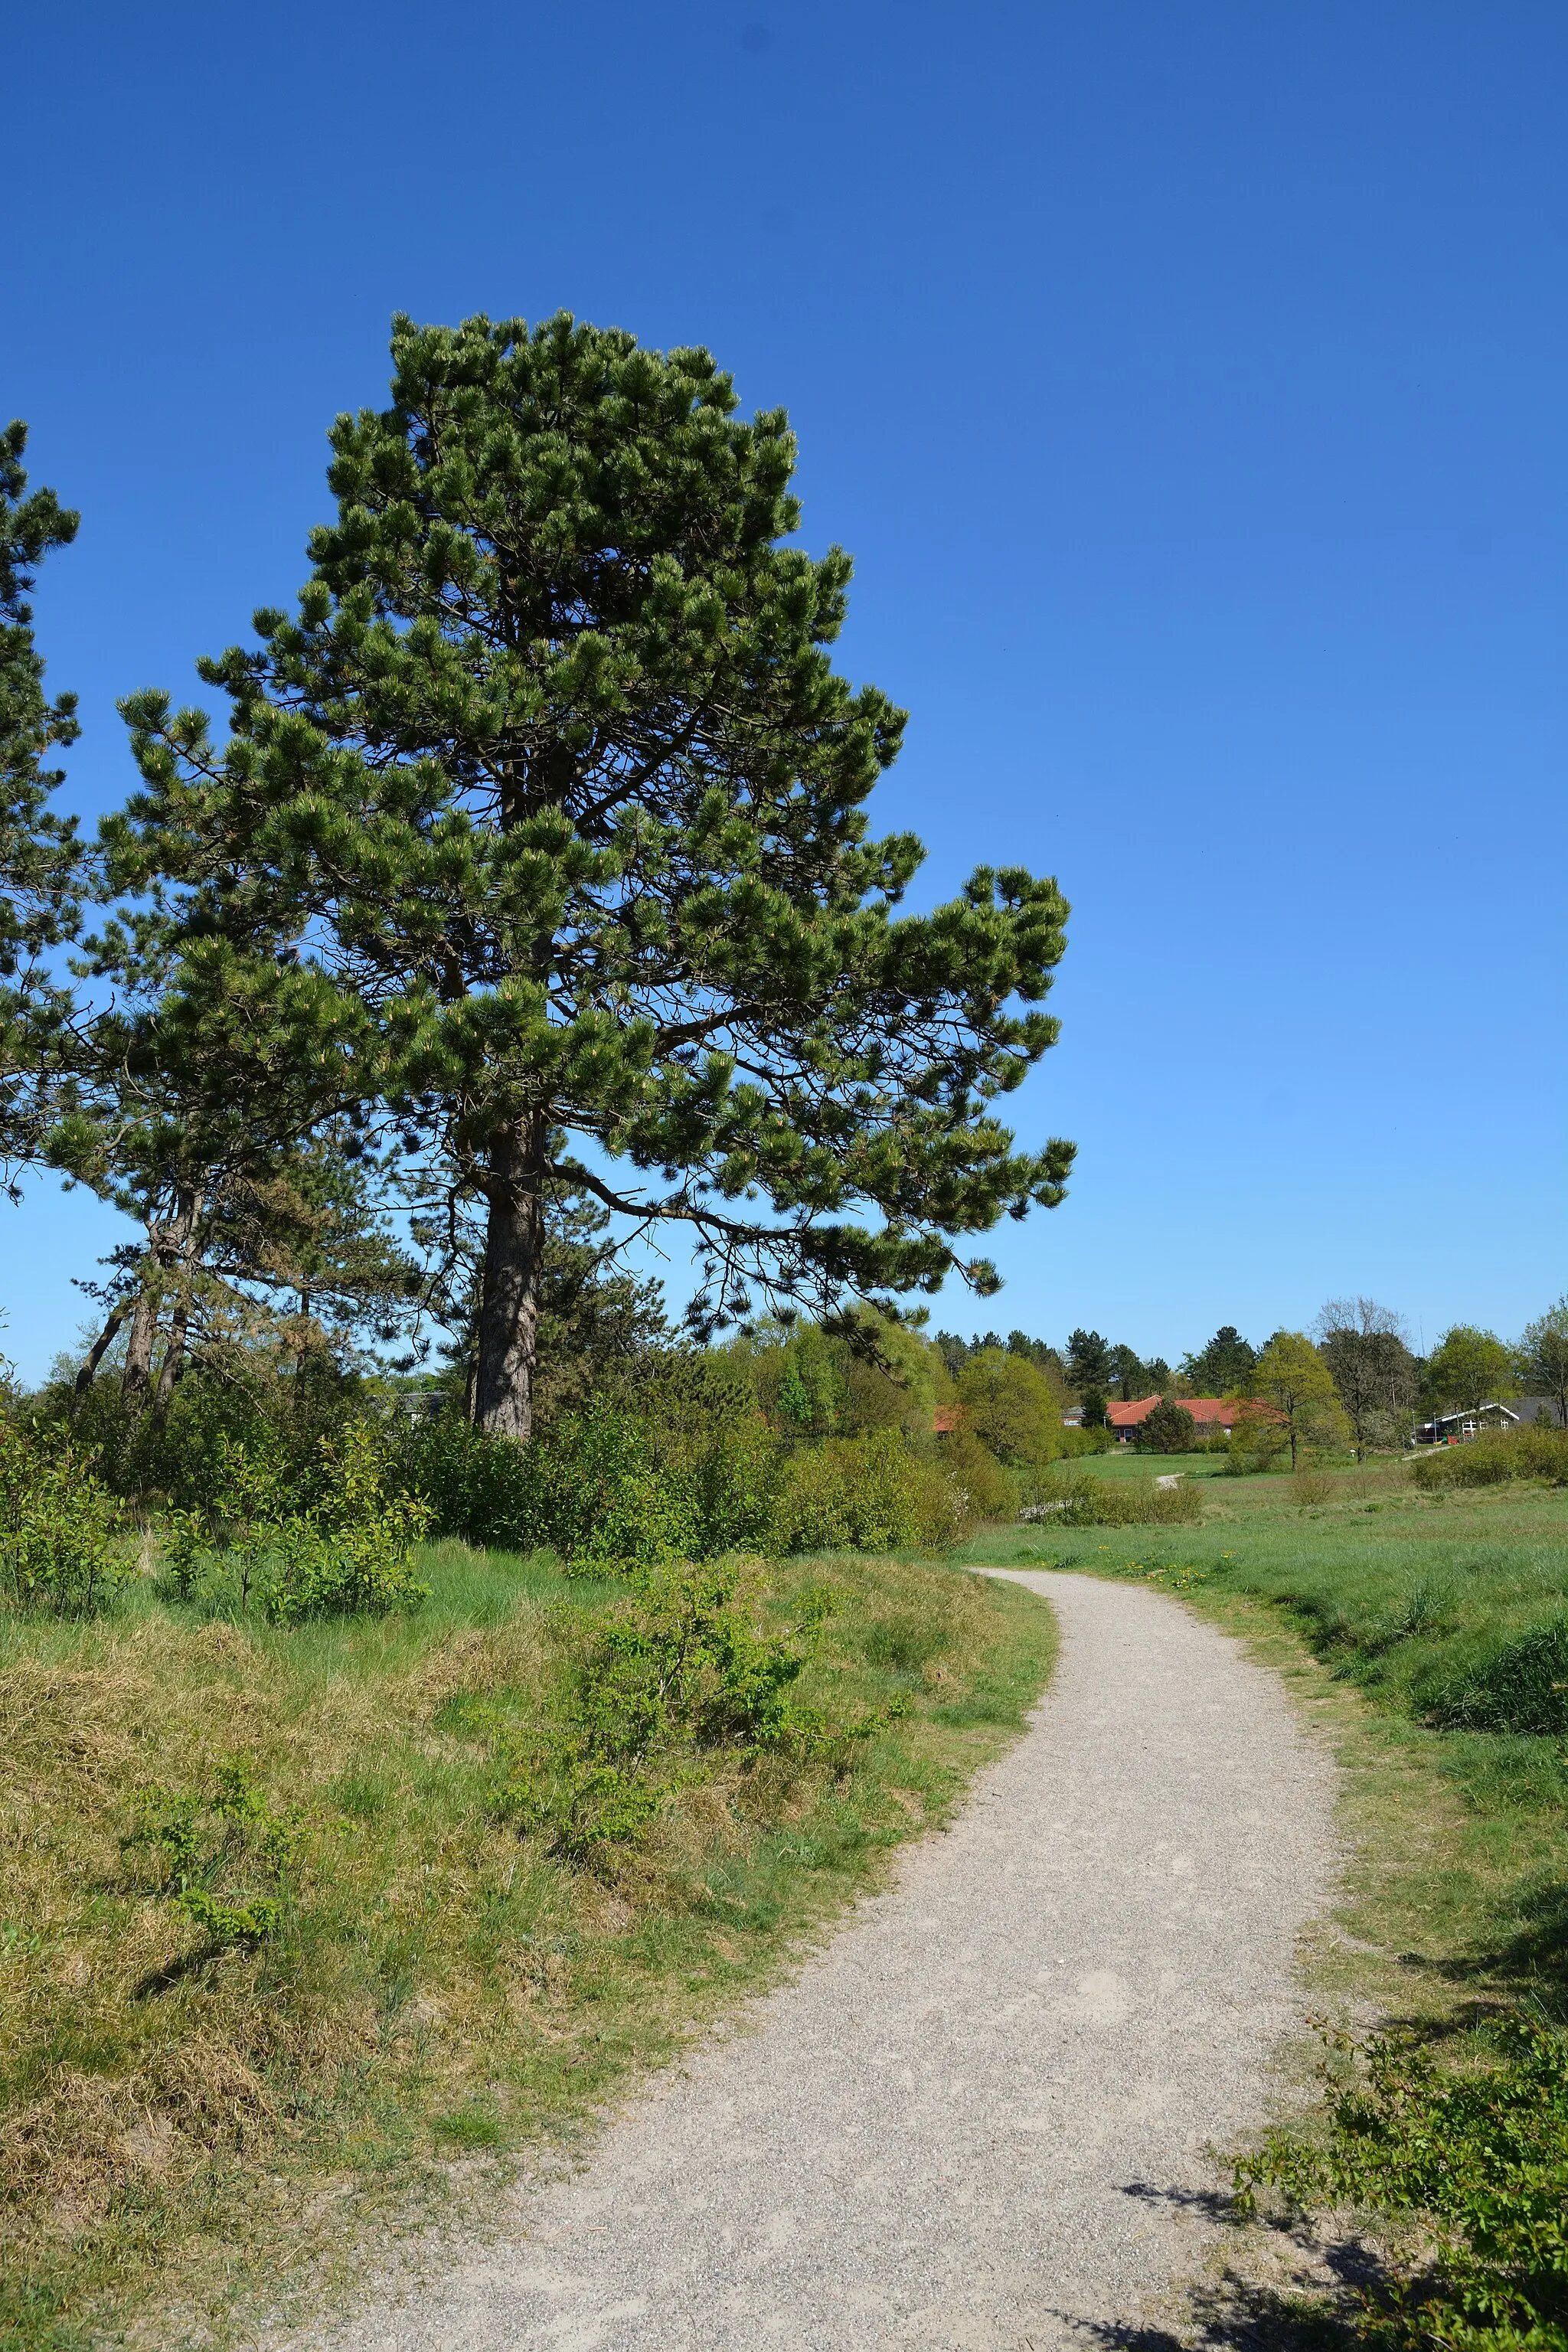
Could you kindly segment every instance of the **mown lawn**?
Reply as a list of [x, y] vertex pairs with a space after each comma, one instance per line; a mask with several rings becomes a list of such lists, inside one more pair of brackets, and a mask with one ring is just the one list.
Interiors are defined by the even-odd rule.
[[[931, 1562], [838, 1559], [756, 1570], [746, 1608], [775, 1633], [835, 1600], [798, 1690], [826, 1730], [807, 1751], [691, 1750], [637, 1838], [571, 1861], [505, 1801], [519, 1745], [537, 1745], [588, 1628], [618, 1602], [619, 1587], [565, 1580], [552, 1565], [440, 1545], [422, 1555], [431, 1598], [416, 1618], [276, 1628], [204, 1618], [140, 1585], [109, 1617], [86, 1626], [9, 1620], [0, 1626], [0, 2180], [8, 2221], [0, 2339], [33, 2348], [226, 2341], [260, 2291], [327, 2292], [365, 2232], [482, 2201], [509, 2167], [571, 2141], [637, 2072], [665, 2061], [725, 2006], [775, 1978], [813, 1932], [879, 1875], [891, 1847], [943, 1818], [973, 1769], [1016, 1733], [1049, 1674], [1053, 1622], [1032, 1596]], [[186, 1832], [222, 1911], [211, 1934], [177, 1904], [170, 1856]], [[266, 1857], [277, 1925], [249, 1939], [231, 1932]]]

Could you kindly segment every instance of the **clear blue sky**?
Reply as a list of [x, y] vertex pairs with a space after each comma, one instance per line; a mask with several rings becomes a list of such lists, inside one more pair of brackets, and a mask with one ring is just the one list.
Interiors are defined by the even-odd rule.
[[[1056, 999], [1063, 1039], [1015, 1105], [1023, 1134], [1068, 1133], [1081, 1148], [1069, 1202], [998, 1237], [1008, 1287], [992, 1306], [944, 1298], [936, 1320], [1062, 1334], [1079, 1321], [1172, 1358], [1227, 1320], [1257, 1339], [1357, 1289], [1403, 1309], [1418, 1339], [1458, 1318], [1512, 1330], [1563, 1288], [1565, 368], [1568, 14], [1560, 1], [969, 0], [605, 0], [109, 7], [58, 0], [9, 31], [3, 408], [31, 420], [33, 473], [84, 510], [79, 543], [52, 561], [37, 604], [52, 685], [79, 689], [86, 723], [68, 792], [95, 814], [132, 781], [113, 698], [147, 683], [196, 694], [191, 664], [300, 585], [333, 412], [384, 396], [388, 317], [576, 313], [658, 344], [705, 341], [734, 373], [743, 404], [786, 404], [801, 436], [806, 540], [851, 549], [858, 577], [841, 661], [911, 708], [907, 753], [878, 797], [881, 819], [922, 833], [932, 896], [999, 856], [1058, 874], [1076, 910]], [[108, 1213], [36, 1181], [22, 1211], [0, 1213], [1, 1342], [35, 1375], [79, 1319], [70, 1281], [111, 1238]]]

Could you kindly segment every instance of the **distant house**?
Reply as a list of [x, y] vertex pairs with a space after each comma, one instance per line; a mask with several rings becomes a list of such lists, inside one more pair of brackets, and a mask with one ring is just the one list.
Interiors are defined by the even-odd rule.
[[1515, 1398], [1510, 1403], [1490, 1402], [1446, 1415], [1436, 1415], [1416, 1428], [1413, 1442], [1418, 1446], [1468, 1442], [1484, 1433], [1494, 1433], [1542, 1421], [1555, 1427], [1563, 1426], [1560, 1410], [1552, 1398]]
[[[1232, 1400], [1211, 1398], [1179, 1398], [1172, 1400], [1191, 1414], [1201, 1435], [1231, 1434], [1239, 1413], [1245, 1410], [1256, 1416], [1275, 1417], [1271, 1408], [1252, 1403], [1243, 1407]], [[1139, 1429], [1162, 1399], [1156, 1394], [1140, 1400], [1110, 1403], [1107, 1408], [1107, 1422], [1117, 1444], [1132, 1444]], [[1064, 1427], [1082, 1427], [1082, 1409], [1075, 1408], [1064, 1416]]]
[[933, 1433], [938, 1436], [949, 1434], [960, 1425], [963, 1410], [958, 1404], [936, 1405], [933, 1411], [932, 1423]]

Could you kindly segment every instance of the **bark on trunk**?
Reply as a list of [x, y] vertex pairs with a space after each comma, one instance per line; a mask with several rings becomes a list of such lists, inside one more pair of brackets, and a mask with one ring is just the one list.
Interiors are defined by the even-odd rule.
[[543, 1252], [543, 1180], [545, 1126], [542, 1118], [531, 1117], [501, 1131], [491, 1142], [488, 1183], [489, 1216], [484, 1263], [474, 1417], [480, 1427], [520, 1443], [530, 1438]]
[[[184, 1279], [195, 1251], [196, 1224], [202, 1196], [192, 1190], [177, 1193], [174, 1217], [165, 1225], [149, 1228], [151, 1264], [135, 1303], [122, 1378], [122, 1391], [129, 1399], [142, 1396], [150, 1385], [153, 1355], [163, 1291], [163, 1278], [171, 1267], [178, 1266], [182, 1278], [176, 1318], [178, 1350], [183, 1350], [189, 1289]], [[164, 1388], [161, 1373], [159, 1389]]]
[[122, 1392], [129, 1400], [142, 1395], [148, 1386], [158, 1318], [158, 1297], [156, 1289], [148, 1279], [137, 1296], [132, 1320], [121, 1381]]
[[105, 1327], [75, 1379], [74, 1391], [79, 1400], [91, 1385], [100, 1363], [132, 1308], [128, 1300], [121, 1303], [113, 1310]]
[[183, 1294], [176, 1306], [172, 1322], [170, 1335], [159, 1372], [153, 1405], [153, 1417], [155, 1423], [161, 1424], [165, 1417], [184, 1358], [188, 1319], [188, 1297]]

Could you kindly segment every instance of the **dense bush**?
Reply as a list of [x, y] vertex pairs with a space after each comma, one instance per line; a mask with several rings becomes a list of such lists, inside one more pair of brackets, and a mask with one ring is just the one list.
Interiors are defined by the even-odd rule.
[[525, 1448], [476, 1429], [451, 1413], [397, 1438], [393, 1452], [400, 1477], [430, 1508], [436, 1531], [479, 1545], [525, 1552], [546, 1548], [581, 1569], [647, 1567], [755, 1546], [767, 1537], [776, 1465], [774, 1445], [756, 1416], [706, 1425], [700, 1413], [682, 1412], [661, 1421], [641, 1417], [616, 1398], [600, 1398], [581, 1413], [566, 1415]]
[[[419, 1498], [388, 1490], [386, 1461], [374, 1432], [361, 1423], [320, 1444], [305, 1481], [275, 1455], [249, 1453], [226, 1436], [219, 1442], [213, 1507], [169, 1514], [164, 1549], [171, 1582], [183, 1597], [236, 1601], [243, 1612], [254, 1596], [264, 1615], [280, 1624], [317, 1616], [389, 1613], [417, 1608], [427, 1595], [414, 1575], [411, 1546], [428, 1531], [431, 1513]], [[302, 1492], [312, 1498], [302, 1509], [298, 1504]]]
[[895, 1433], [885, 1432], [859, 1438], [833, 1440], [791, 1455], [784, 1465], [773, 1505], [771, 1531], [773, 1545], [782, 1553], [948, 1548], [962, 1538], [967, 1518], [964, 1498], [941, 1464], [917, 1457]]
[[79, 1398], [68, 1383], [51, 1383], [34, 1402], [38, 1418], [94, 1455], [100, 1476], [115, 1494], [184, 1510], [210, 1510], [216, 1506], [222, 1442], [226, 1439], [249, 1454], [268, 1454], [300, 1481], [309, 1475], [320, 1444], [374, 1410], [374, 1392], [364, 1380], [315, 1353], [301, 1365], [280, 1364], [268, 1350], [235, 1349], [223, 1367], [194, 1368], [176, 1384], [163, 1414], [122, 1395], [117, 1381], [101, 1378]]
[[119, 1504], [96, 1475], [91, 1459], [54, 1433], [0, 1417], [0, 1597], [16, 1608], [70, 1615], [89, 1614], [102, 1604], [117, 1583], [134, 1571], [134, 1561], [115, 1545], [121, 1518]]
[[788, 1747], [805, 1753], [821, 1741], [826, 1727], [815, 1714], [799, 1706], [795, 1691], [814, 1636], [830, 1608], [828, 1595], [817, 1593], [787, 1635], [764, 1633], [753, 1622], [756, 1599], [734, 1563], [637, 1571], [633, 1598], [595, 1623], [574, 1661], [561, 1717], [514, 1765], [498, 1800], [498, 1811], [525, 1829], [543, 1830], [554, 1854], [582, 1864], [632, 1841], [676, 1788], [689, 1783], [703, 1751], [724, 1748], [747, 1753]]
[[1087, 1473], [1058, 1471], [1046, 1485], [1037, 1500], [1024, 1514], [1031, 1521], [1064, 1526], [1110, 1526], [1194, 1523], [1202, 1518], [1202, 1498], [1197, 1486], [1185, 1478], [1169, 1486], [1157, 1486], [1152, 1479], [1102, 1479]]
[[1033, 1495], [1038, 1474], [1005, 1467], [967, 1423], [961, 1423], [942, 1440], [937, 1454], [942, 1467], [963, 1500], [965, 1516], [979, 1520], [1010, 1520], [1016, 1517], [1020, 1502]]
[[1553, 1429], [1527, 1425], [1503, 1433], [1489, 1434], [1415, 1460], [1412, 1470], [1417, 1484], [1429, 1489], [1485, 1486], [1516, 1480], [1541, 1478], [1558, 1485], [1568, 1484], [1568, 1434]]
[[1259, 2188], [1273, 2188], [1300, 2213], [1361, 2208], [1415, 2221], [1430, 2252], [1398, 2269], [1391, 2288], [1359, 2289], [1359, 2340], [1399, 2352], [1568, 2352], [1568, 2036], [1536, 2016], [1514, 2015], [1491, 2029], [1500, 2047], [1497, 2063], [1464, 2072], [1441, 2072], [1430, 2053], [1390, 2036], [1373, 2041], [1363, 2054], [1363, 2078], [1333, 2098], [1329, 2144], [1319, 2147], [1278, 2132], [1237, 2167], [1237, 2202], [1244, 2213], [1254, 2209]]
[[1192, 1413], [1172, 1398], [1163, 1397], [1138, 1428], [1135, 1443], [1141, 1450], [1169, 1454], [1185, 1453], [1194, 1449], [1197, 1436], [1197, 1425]]

